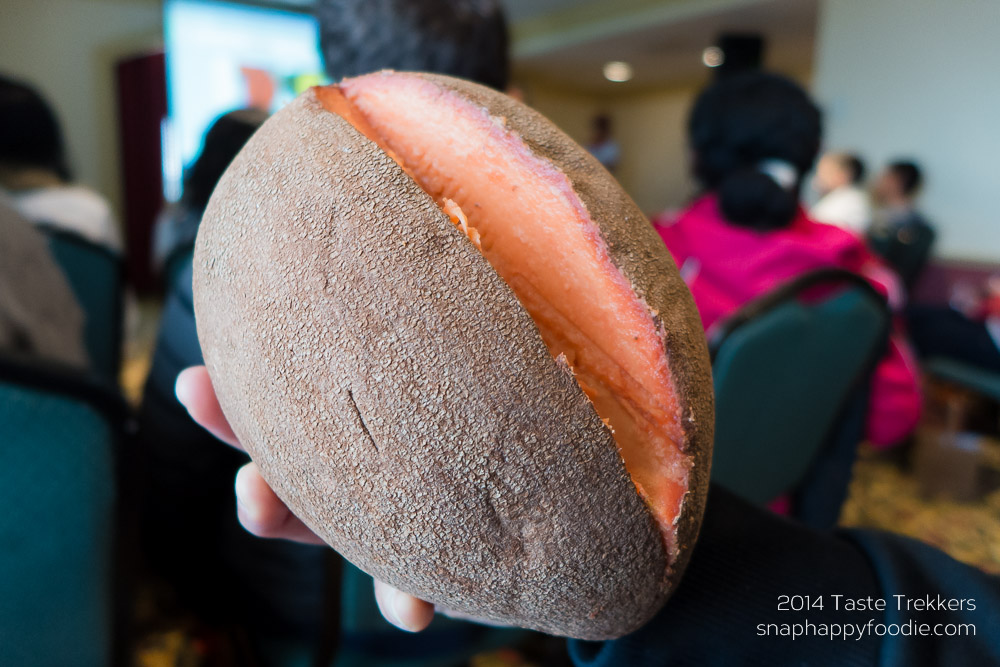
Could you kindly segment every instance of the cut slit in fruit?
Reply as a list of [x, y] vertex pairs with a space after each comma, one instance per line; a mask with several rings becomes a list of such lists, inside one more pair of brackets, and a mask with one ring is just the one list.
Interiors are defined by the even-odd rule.
[[346, 80], [338, 86], [316, 89], [324, 108], [339, 115], [388, 153], [437, 203], [470, 239], [510, 287], [534, 321], [554, 358], [564, 357], [600, 417], [610, 425], [629, 474], [659, 525], [672, 560], [677, 553], [673, 533], [688, 486], [691, 459], [684, 453], [679, 404], [670, 374], [662, 336], [653, 315], [609, 256], [606, 243], [566, 175], [533, 151], [500, 120], [469, 100], [434, 83], [412, 75], [387, 72]]

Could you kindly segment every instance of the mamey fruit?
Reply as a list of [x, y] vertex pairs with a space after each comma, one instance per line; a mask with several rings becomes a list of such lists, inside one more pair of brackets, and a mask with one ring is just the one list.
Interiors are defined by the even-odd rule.
[[411, 594], [475, 617], [581, 638], [616, 637], [640, 627], [658, 610], [679, 578], [697, 534], [707, 486], [713, 419], [709, 365], [699, 315], [665, 248], [636, 206], [594, 159], [540, 115], [500, 93], [449, 77], [385, 72], [312, 89], [269, 120], [236, 159], [216, 189], [200, 229], [195, 259], [195, 303], [200, 341], [219, 400], [235, 431], [278, 495], [324, 540], [365, 571]]

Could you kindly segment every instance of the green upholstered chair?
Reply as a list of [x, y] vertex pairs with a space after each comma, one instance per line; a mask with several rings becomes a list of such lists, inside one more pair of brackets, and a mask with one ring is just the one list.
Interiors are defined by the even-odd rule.
[[116, 571], [116, 447], [125, 410], [118, 396], [75, 372], [5, 357], [0, 359], [0, 508], [0, 649], [0, 665], [103, 667], [121, 660], [117, 642], [120, 598]]
[[54, 258], [63, 270], [85, 315], [84, 341], [93, 369], [103, 377], [113, 382], [117, 381], [121, 358], [123, 315], [123, 266], [120, 258], [109, 249], [91, 242], [74, 233], [43, 226]]
[[924, 365], [925, 370], [934, 376], [960, 386], [1000, 403], [1000, 373], [982, 369], [963, 362], [943, 357], [929, 359]]
[[716, 429], [712, 479], [759, 505], [791, 492], [794, 497], [793, 515], [822, 528], [834, 524], [845, 495], [856, 448], [863, 436], [868, 387], [874, 366], [885, 351], [890, 319], [885, 301], [864, 279], [849, 272], [831, 269], [810, 273], [747, 305], [722, 325], [711, 338], [716, 404]]

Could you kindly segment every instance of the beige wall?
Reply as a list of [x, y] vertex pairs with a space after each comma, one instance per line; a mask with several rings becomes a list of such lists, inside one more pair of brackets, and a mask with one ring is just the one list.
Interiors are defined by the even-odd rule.
[[1000, 1], [988, 0], [825, 0], [821, 13], [815, 91], [827, 110], [827, 145], [859, 150], [874, 169], [895, 156], [914, 156], [926, 169], [928, 180], [923, 202], [927, 215], [937, 223], [939, 234], [938, 255], [955, 259], [1000, 260], [1000, 166]]
[[160, 0], [0, 0], [0, 72], [25, 79], [37, 86], [55, 107], [63, 126], [72, 168], [77, 179], [105, 194], [120, 213], [120, 198], [114, 64], [120, 57], [160, 46], [162, 42], [162, 8]]
[[[940, 254], [952, 258], [995, 259], [1000, 255], [1000, 218], [994, 200], [1000, 181], [996, 165], [1000, 147], [995, 110], [1000, 109], [1000, 86], [995, 84], [1000, 67], [1000, 44], [994, 31], [1000, 20], [1000, 3], [995, 0], [826, 0], [821, 14], [819, 47], [814, 89], [827, 111], [827, 145], [859, 148], [874, 166], [898, 154], [912, 155], [926, 164], [929, 182], [924, 203], [941, 230]], [[54, 103], [66, 130], [71, 162], [79, 179], [103, 192], [117, 205], [120, 201], [113, 67], [117, 58], [161, 45], [161, 0], [4, 0], [0, 20], [0, 71], [34, 81]], [[681, 205], [692, 191], [686, 175], [683, 124], [695, 88], [690, 87], [601, 98], [529, 83], [525, 86], [527, 99], [579, 141], [586, 141], [590, 117], [603, 110], [612, 113], [624, 152], [619, 178], [645, 211]]]
[[525, 94], [525, 101], [548, 117], [575, 140], [583, 145], [588, 141], [593, 117], [600, 113], [608, 113], [614, 121], [614, 133], [622, 148], [622, 160], [616, 175], [621, 183], [644, 211], [651, 213], [682, 205], [693, 193], [693, 186], [687, 174], [685, 124], [689, 107], [697, 91], [694, 86], [610, 97], [605, 97], [565, 90], [544, 82], [521, 80], [520, 84]]
[[615, 123], [615, 133], [622, 147], [622, 159], [617, 175], [621, 183], [644, 211], [650, 214], [682, 206], [694, 192], [694, 184], [689, 176], [686, 131], [686, 122], [690, 107], [697, 93], [697, 88], [678, 88], [614, 99], [607, 107]]
[[602, 110], [600, 98], [580, 92], [562, 89], [544, 82], [521, 79], [515, 82], [517, 87], [523, 94], [524, 101], [547, 117], [577, 142], [583, 144], [589, 139], [591, 118]]
[[[692, 105], [705, 83], [693, 81], [662, 89], [630, 91], [627, 85], [622, 87], [622, 93], [612, 96], [600, 96], [566, 90], [547, 82], [522, 77], [519, 83], [525, 93], [525, 101], [547, 116], [578, 142], [585, 143], [589, 137], [591, 120], [596, 113], [609, 113], [614, 123], [614, 132], [622, 148], [622, 160], [616, 175], [623, 186], [647, 214], [683, 207], [696, 191], [696, 185], [689, 175], [686, 123]], [[809, 86], [812, 76], [810, 71], [784, 73], [805, 87]]]

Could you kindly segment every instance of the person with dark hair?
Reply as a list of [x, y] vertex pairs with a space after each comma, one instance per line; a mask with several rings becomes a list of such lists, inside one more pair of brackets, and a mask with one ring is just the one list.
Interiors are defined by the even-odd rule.
[[[914, 304], [907, 309], [906, 315], [909, 333], [922, 359], [944, 358], [969, 364], [977, 368], [1000, 373], [1000, 275], [992, 277], [979, 289], [971, 285], [956, 290], [948, 305]], [[873, 193], [881, 209], [869, 236], [870, 246], [896, 269], [908, 286], [915, 285], [925, 267], [936, 234], [932, 225], [917, 209], [916, 202], [924, 183], [923, 172], [915, 161], [898, 158], [886, 165], [876, 181]]]
[[[706, 89], [698, 98], [691, 113], [688, 127], [693, 173], [703, 192], [677, 219], [662, 215], [653, 221], [694, 296], [706, 331], [748, 302], [811, 270], [838, 267], [864, 275], [899, 309], [903, 306], [902, 291], [894, 274], [873, 256], [857, 236], [839, 227], [815, 222], [798, 204], [804, 175], [812, 168], [821, 143], [821, 112], [797, 84], [777, 75], [757, 72], [726, 77]], [[913, 432], [922, 411], [916, 364], [904, 339], [897, 334], [874, 376], [867, 436], [877, 446], [892, 446]]]
[[815, 221], [841, 226], [858, 234], [865, 234], [872, 221], [871, 201], [863, 187], [865, 172], [864, 162], [857, 155], [840, 152], [824, 154], [817, 167], [812, 186], [821, 197], [810, 210], [810, 215]]
[[153, 256], [155, 264], [162, 266], [176, 251], [193, 246], [202, 215], [216, 184], [230, 163], [253, 134], [268, 117], [268, 113], [262, 110], [249, 108], [231, 111], [223, 114], [214, 121], [205, 134], [201, 151], [184, 176], [181, 198], [177, 204], [166, 209], [157, 220], [154, 236]]
[[73, 232], [90, 241], [118, 251], [122, 248], [117, 224], [106, 200], [91, 189], [71, 183], [71, 175], [67, 164], [61, 128], [53, 110], [37, 90], [25, 83], [0, 75], [0, 187], [20, 214], [32, 222]]
[[889, 163], [878, 176], [873, 191], [876, 202], [880, 208], [868, 236], [869, 246], [898, 272], [907, 288], [912, 288], [919, 278], [928, 260], [936, 235], [934, 228], [916, 208], [916, 200], [923, 183], [922, 171], [914, 161], [898, 160]]
[[408, 0], [317, 0], [314, 10], [320, 29], [320, 43], [327, 73], [334, 80], [384, 69], [433, 72], [469, 79], [499, 90], [506, 89], [509, 74], [508, 31], [500, 3], [495, 0], [434, 0], [423, 2]]
[[911, 206], [923, 185], [923, 172], [915, 162], [908, 160], [897, 160], [889, 163], [880, 175], [876, 183], [875, 194], [881, 204], [889, 206]]

